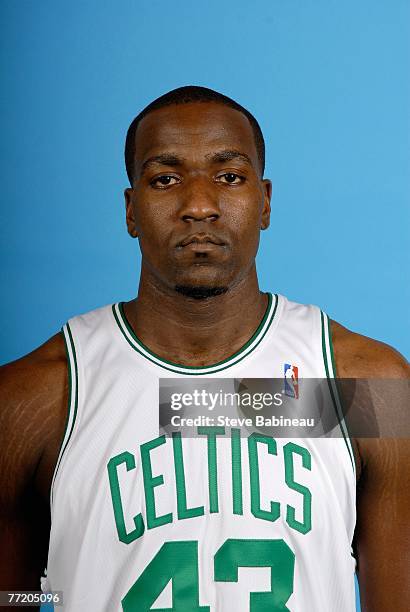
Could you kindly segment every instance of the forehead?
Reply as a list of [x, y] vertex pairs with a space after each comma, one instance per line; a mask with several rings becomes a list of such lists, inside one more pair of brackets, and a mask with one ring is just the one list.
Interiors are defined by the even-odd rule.
[[140, 121], [135, 137], [135, 161], [137, 166], [150, 156], [170, 151], [178, 153], [185, 158], [194, 160], [204, 158], [210, 154], [225, 149], [237, 150], [248, 155], [252, 161], [255, 168], [259, 166], [257, 151], [253, 131], [249, 121], [245, 115], [234, 109], [218, 103], [198, 102], [175, 105], [171, 105], [151, 112]]

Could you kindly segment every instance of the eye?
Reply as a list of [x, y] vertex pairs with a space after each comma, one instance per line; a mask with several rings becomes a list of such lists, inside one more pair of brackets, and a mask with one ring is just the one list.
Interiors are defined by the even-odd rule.
[[245, 179], [244, 177], [232, 172], [227, 172], [217, 177], [220, 182], [227, 184], [234, 185], [241, 184]]
[[156, 177], [150, 181], [150, 185], [153, 187], [160, 188], [164, 188], [177, 184], [179, 181], [177, 177], [170, 175], [161, 175]]

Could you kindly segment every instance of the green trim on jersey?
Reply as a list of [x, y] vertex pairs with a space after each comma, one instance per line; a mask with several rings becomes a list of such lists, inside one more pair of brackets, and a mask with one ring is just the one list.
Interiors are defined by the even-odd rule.
[[278, 302], [278, 296], [274, 293], [275, 301], [272, 294], [268, 292], [268, 304], [263, 317], [257, 329], [249, 340], [232, 356], [212, 365], [199, 367], [200, 366], [188, 366], [177, 364], [162, 358], [157, 355], [141, 342], [135, 334], [125, 315], [123, 303], [114, 304], [112, 307], [114, 318], [127, 342], [141, 355], [153, 363], [170, 371], [182, 374], [197, 375], [209, 374], [227, 369], [242, 360], [256, 349], [265, 336], [273, 321], [277, 310]]
[[[351, 442], [341, 405], [340, 395], [337, 386], [335, 362], [329, 318], [321, 311], [322, 348], [326, 375], [330, 393], [338, 420], [349, 455], [354, 474], [356, 473], [355, 461]], [[328, 357], [328, 351], [326, 345], [326, 330], [327, 332], [329, 346], [330, 360]], [[327, 324], [325, 328], [325, 315], [327, 320]]]
[[[78, 406], [78, 368], [74, 342], [69, 324], [67, 323], [62, 329], [67, 359], [68, 369], [68, 407], [65, 425], [64, 433], [56, 466], [54, 472], [50, 492], [51, 508], [53, 504], [54, 486], [58, 470], [69, 441], [71, 437], [76, 419]], [[67, 434], [71, 418], [71, 423], [68, 435]], [[71, 348], [72, 358], [70, 355]], [[73, 394], [73, 387], [74, 389], [74, 397]]]

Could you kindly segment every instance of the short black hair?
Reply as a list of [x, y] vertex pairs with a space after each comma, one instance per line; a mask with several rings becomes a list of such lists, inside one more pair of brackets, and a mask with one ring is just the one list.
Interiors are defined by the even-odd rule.
[[125, 147], [125, 162], [127, 174], [131, 185], [133, 184], [134, 172], [135, 146], [135, 137], [136, 131], [141, 120], [152, 111], [168, 106], [196, 102], [214, 102], [222, 104], [232, 108], [240, 112], [246, 116], [252, 128], [261, 169], [261, 176], [263, 176], [265, 165], [265, 144], [263, 135], [259, 124], [253, 115], [238, 103], [229, 97], [214, 90], [205, 87], [189, 85], [175, 89], [168, 92], [156, 99], [147, 106], [134, 118], [129, 127], [127, 133]]

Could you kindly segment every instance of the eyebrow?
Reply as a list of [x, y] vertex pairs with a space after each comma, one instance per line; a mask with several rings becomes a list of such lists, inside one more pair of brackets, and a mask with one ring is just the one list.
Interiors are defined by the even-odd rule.
[[153, 165], [172, 166], [170, 167], [180, 166], [184, 163], [185, 159], [175, 154], [171, 153], [166, 153], [155, 156], [153, 156], [144, 161], [141, 167], [141, 175], [149, 166]]
[[252, 166], [252, 161], [250, 157], [246, 154], [236, 150], [225, 150], [212, 154], [205, 157], [214, 163], [222, 163], [234, 160], [239, 159]]

